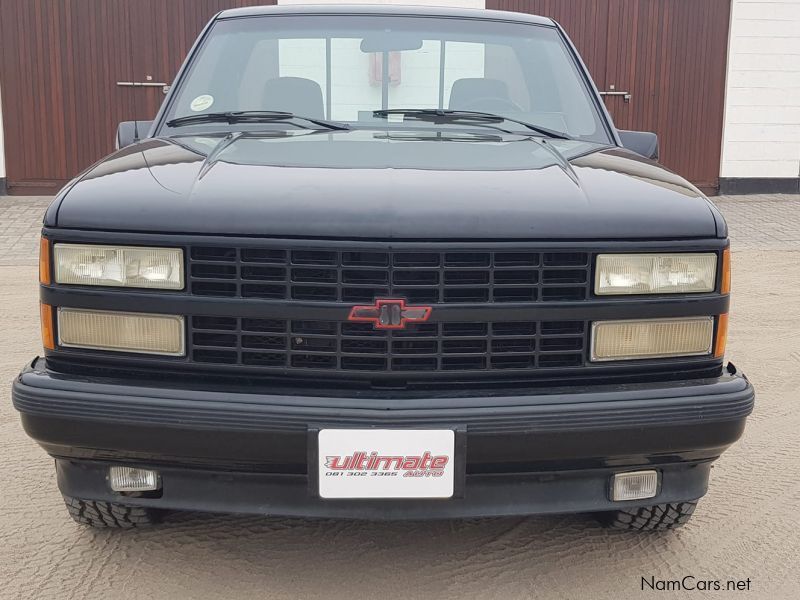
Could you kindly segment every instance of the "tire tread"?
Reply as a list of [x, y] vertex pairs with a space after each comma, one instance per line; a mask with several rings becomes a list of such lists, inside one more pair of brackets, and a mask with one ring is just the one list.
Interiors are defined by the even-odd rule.
[[675, 503], [668, 503], [651, 506], [628, 508], [599, 514], [600, 521], [605, 525], [617, 529], [640, 530], [661, 530], [674, 529], [682, 526], [688, 522], [697, 505], [697, 500]]
[[64, 500], [70, 516], [78, 523], [98, 528], [106, 528], [129, 529], [154, 524], [159, 521], [159, 511], [145, 507], [130, 506], [111, 502], [87, 500], [64, 496]]

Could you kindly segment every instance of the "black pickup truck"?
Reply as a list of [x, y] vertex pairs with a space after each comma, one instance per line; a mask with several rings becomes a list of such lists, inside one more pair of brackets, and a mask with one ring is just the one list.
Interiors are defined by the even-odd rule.
[[117, 151], [81, 174], [59, 193], [44, 217], [40, 271], [44, 357], [33, 360], [13, 383], [13, 400], [27, 432], [55, 459], [58, 484], [73, 518], [93, 526], [128, 527], [154, 522], [168, 509], [367, 519], [444, 518], [592, 511], [606, 524], [638, 529], [668, 529], [686, 522], [707, 488], [711, 463], [740, 436], [755, 399], [749, 381], [724, 359], [730, 291], [730, 255], [725, 222], [712, 203], [688, 182], [657, 164], [658, 142], [652, 133], [617, 131], [575, 49], [561, 28], [550, 19], [495, 11], [340, 6], [247, 8], [222, 12], [202, 31], [154, 121], [121, 124]]

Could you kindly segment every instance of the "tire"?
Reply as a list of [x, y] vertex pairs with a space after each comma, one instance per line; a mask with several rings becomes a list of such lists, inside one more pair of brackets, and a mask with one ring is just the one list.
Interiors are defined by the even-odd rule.
[[110, 502], [85, 500], [64, 496], [64, 500], [70, 516], [78, 523], [97, 528], [111, 528], [128, 529], [152, 525], [161, 521], [162, 511], [150, 508], [131, 506]]
[[677, 503], [668, 503], [645, 507], [638, 507], [601, 513], [597, 515], [598, 520], [605, 526], [618, 529], [637, 530], [666, 530], [680, 527], [688, 522], [697, 505], [697, 500]]

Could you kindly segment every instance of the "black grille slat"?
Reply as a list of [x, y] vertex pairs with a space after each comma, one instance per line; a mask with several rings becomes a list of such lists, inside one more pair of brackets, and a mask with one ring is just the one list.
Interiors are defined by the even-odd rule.
[[440, 253], [436, 252], [397, 252], [392, 254], [392, 265], [395, 267], [412, 267], [416, 268], [435, 267], [441, 266], [442, 257]]
[[387, 346], [385, 340], [373, 339], [343, 339], [340, 344], [341, 352], [351, 354], [385, 354]]
[[487, 267], [491, 265], [492, 255], [490, 252], [449, 252], [444, 254], [444, 265], [448, 267]]
[[482, 370], [486, 368], [486, 356], [447, 356], [442, 358], [442, 370], [447, 371], [451, 371], [455, 370], [459, 371]]
[[238, 361], [237, 351], [209, 349], [196, 349], [193, 352], [193, 361], [204, 363], [225, 364], [236, 364]]
[[202, 247], [193, 247], [190, 253], [191, 259], [194, 261], [233, 262], [237, 261], [237, 248], [233, 247], [204, 246]]
[[319, 301], [337, 301], [337, 288], [319, 285], [315, 286], [305, 285], [297, 285], [292, 287], [291, 299], [296, 300]]
[[493, 369], [515, 369], [517, 370], [532, 369], [535, 363], [535, 359], [533, 355], [505, 355], [503, 356], [495, 356], [491, 358], [491, 364]]
[[395, 371], [433, 371], [437, 369], [437, 359], [434, 357], [398, 357], [391, 360], [391, 368]]
[[243, 248], [241, 251], [241, 258], [242, 262], [249, 263], [280, 264], [286, 264], [287, 260], [287, 251], [276, 249], [250, 248]]
[[486, 335], [488, 328], [488, 323], [469, 322], [471, 323], [442, 323], [442, 329], [443, 335], [447, 337], [474, 336], [478, 336], [482, 337]]
[[294, 265], [312, 265], [329, 266], [337, 264], [337, 260], [338, 252], [334, 251], [318, 250], [295, 250], [291, 252], [291, 263]]
[[336, 356], [332, 355], [325, 355], [302, 353], [298, 353], [290, 356], [291, 366], [298, 369], [335, 369], [337, 361]]
[[287, 355], [282, 353], [262, 352], [242, 352], [242, 364], [249, 366], [276, 367], [285, 367]]
[[389, 263], [389, 254], [385, 252], [342, 252], [342, 265], [349, 267], [388, 267]]
[[533, 252], [496, 252], [494, 258], [494, 265], [496, 268], [507, 267], [536, 267], [540, 265], [540, 254]]
[[369, 286], [388, 286], [389, 282], [388, 270], [366, 269], [345, 269], [342, 273], [342, 283], [345, 285], [356, 286], [360, 285]]
[[235, 334], [220, 333], [212, 332], [195, 332], [193, 336], [193, 343], [195, 346], [228, 348], [236, 345], [237, 338]]
[[513, 371], [581, 366], [585, 360], [587, 326], [584, 321], [528, 321], [481, 323], [471, 322], [434, 322], [411, 324], [402, 330], [375, 330], [372, 324], [321, 320], [293, 320], [195, 316], [190, 321], [190, 358], [199, 363], [238, 364], [282, 371], [335, 370], [346, 372], [369, 372], [382, 371], [390, 373], [438, 372]]
[[241, 336], [241, 346], [243, 349], [264, 350], [283, 350], [286, 346], [286, 339], [284, 336], [274, 335], [254, 335], [249, 334]]
[[540, 342], [540, 349], [542, 352], [557, 351], [567, 351], [580, 350], [582, 347], [582, 339], [575, 337], [553, 337], [551, 338], [543, 338]]
[[436, 353], [438, 349], [438, 342], [435, 340], [424, 338], [422, 339], [403, 339], [395, 340], [392, 345], [392, 352], [395, 354], [429, 354]]
[[281, 267], [263, 266], [259, 265], [243, 264], [241, 268], [241, 279], [247, 281], [286, 281], [287, 277], [286, 269]]
[[496, 288], [494, 291], [494, 302], [534, 302], [537, 298], [537, 290], [534, 288]]
[[235, 279], [237, 276], [237, 270], [235, 265], [220, 263], [196, 262], [192, 264], [192, 269], [191, 273], [193, 278], [206, 280], [229, 279]]
[[563, 252], [559, 253], [553, 252], [546, 252], [543, 256], [543, 263], [545, 267], [567, 267], [588, 266], [589, 253]]
[[[530, 285], [538, 283], [538, 271], [527, 269], [498, 269], [494, 271], [494, 285], [519, 284], [517, 285], [526, 284]], [[545, 280], [547, 272], [545, 270]]]
[[541, 298], [545, 301], [572, 301], [583, 300], [585, 297], [585, 292], [582, 288], [574, 287], [557, 287], [553, 288], [543, 287]]
[[[585, 321], [491, 321], [491, 311], [502, 311], [505, 305], [547, 302], [580, 302], [590, 299], [592, 253], [556, 250], [500, 249], [431, 249], [404, 245], [402, 250], [364, 245], [335, 248], [321, 244], [304, 243], [291, 247], [260, 241], [261, 247], [229, 245], [190, 246], [187, 251], [187, 292], [196, 296], [304, 303], [372, 304], [377, 298], [402, 298], [411, 304], [433, 305], [434, 311], [430, 322], [411, 324], [400, 330], [376, 330], [371, 323], [271, 318], [269, 304], [264, 303], [263, 318], [206, 316], [192, 316], [187, 334], [190, 359], [198, 363], [249, 366], [282, 373], [324, 371], [407, 374], [433, 372], [451, 373], [483, 371], [523, 372], [541, 369], [578, 367], [586, 364], [588, 328]], [[437, 304], [490, 305], [487, 322], [437, 322]]]
[[557, 367], [561, 368], [572, 367], [578, 367], [582, 365], [582, 361], [580, 355], [574, 354], [555, 354], [551, 355], [545, 354], [540, 356], [538, 360], [538, 368], [553, 368]]
[[232, 317], [212, 317], [193, 317], [192, 322], [195, 331], [206, 329], [216, 331], [221, 331], [237, 330], [237, 319]]
[[550, 321], [541, 324], [541, 332], [543, 336], [554, 335], [581, 334], [585, 329], [583, 321]]
[[[537, 322], [523, 321], [525, 322], [510, 322], [494, 323], [492, 326], [492, 331], [495, 336], [502, 336], [506, 337], [515, 336], [533, 336], [539, 328], [537, 328]], [[540, 327], [544, 332], [544, 324]]]
[[[282, 333], [286, 331], [286, 321], [278, 319], [266, 319], [244, 318], [241, 321], [241, 330], [249, 332], [259, 332]], [[237, 321], [234, 317], [233, 321]]]
[[291, 332], [294, 334], [317, 335], [335, 335], [337, 331], [336, 322], [315, 320], [301, 321], [296, 320], [291, 322]]
[[434, 287], [438, 286], [439, 280], [439, 272], [432, 270], [403, 270], [395, 269], [392, 274], [392, 283], [397, 286], [429, 286]]
[[443, 301], [446, 303], [485, 303], [489, 301], [490, 295], [489, 290], [476, 287], [471, 286], [467, 287], [454, 287], [444, 290]]
[[445, 354], [464, 354], [485, 353], [487, 348], [486, 340], [464, 338], [460, 338], [456, 340], [444, 340], [442, 344], [442, 352]]
[[389, 292], [394, 297], [406, 298], [412, 304], [436, 304], [439, 298], [439, 290], [435, 287], [420, 287], [416, 288], [410, 287], [396, 287]]
[[490, 283], [490, 272], [486, 270], [469, 270], [461, 271], [449, 269], [444, 272], [444, 285], [483, 285]]
[[535, 349], [535, 339], [522, 337], [520, 338], [498, 339], [492, 339], [492, 351], [494, 354], [523, 352], [532, 353]]
[[369, 303], [380, 297], [399, 297], [415, 303], [436, 304], [532, 303], [547, 301], [583, 301], [589, 298], [591, 273], [589, 252], [489, 251], [403, 251], [260, 248], [218, 246], [196, 246], [189, 249], [189, 291], [194, 295], [317, 302]]
[[346, 356], [342, 357], [341, 366], [342, 370], [349, 371], [382, 371], [386, 369], [387, 362], [385, 358], [369, 357]]
[[287, 286], [283, 285], [251, 284], [243, 284], [241, 287], [242, 290], [241, 295], [248, 298], [275, 299], [281, 299], [285, 298]]
[[388, 288], [373, 287], [344, 287], [342, 290], [342, 301], [352, 303], [370, 303], [376, 298], [389, 296], [389, 292]]
[[191, 290], [193, 294], [203, 296], [226, 297], [236, 297], [238, 295], [238, 286], [234, 283], [211, 281], [193, 281]]
[[352, 323], [349, 322], [341, 324], [341, 333], [342, 337], [350, 336], [359, 337], [369, 336], [380, 337], [385, 337], [388, 333], [383, 330], [376, 330], [372, 324], [368, 323]]

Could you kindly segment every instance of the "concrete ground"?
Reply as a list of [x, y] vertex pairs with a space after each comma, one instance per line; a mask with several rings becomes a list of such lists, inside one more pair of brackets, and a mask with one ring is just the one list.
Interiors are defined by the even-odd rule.
[[800, 196], [755, 196], [716, 199], [730, 224], [733, 242], [734, 293], [728, 357], [749, 375], [757, 390], [757, 404], [743, 439], [714, 465], [710, 489], [689, 525], [676, 532], [636, 533], [603, 530], [583, 515], [425, 522], [375, 523], [192, 514], [174, 516], [159, 528], [130, 532], [92, 530], [77, 525], [68, 518], [55, 484], [52, 461], [24, 434], [10, 402], [9, 384], [21, 365], [39, 352], [36, 264], [37, 231], [47, 200], [0, 198], [0, 578], [0, 597], [9, 598], [315, 598], [629, 598], [680, 595], [642, 590], [641, 577], [668, 580], [692, 576], [698, 580], [750, 580], [749, 590], [717, 597], [796, 598], [799, 590], [800, 538], [800, 418], [798, 386], [800, 379]]

